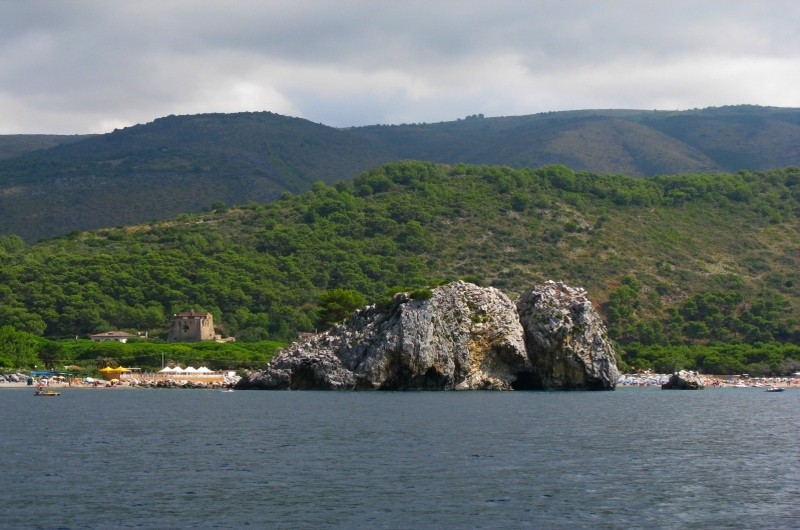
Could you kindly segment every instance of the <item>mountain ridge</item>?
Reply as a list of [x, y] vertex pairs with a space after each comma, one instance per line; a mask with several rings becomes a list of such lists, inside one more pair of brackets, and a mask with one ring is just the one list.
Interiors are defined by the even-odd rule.
[[763, 170], [800, 164], [800, 109], [742, 106], [685, 111], [592, 110], [545, 113], [523, 116], [483, 118], [476, 116], [461, 120], [428, 124], [375, 125], [339, 129], [269, 112], [175, 116], [0, 160], [0, 234], [18, 234], [28, 241], [81, 230], [139, 223], [207, 209], [213, 201], [239, 204], [274, 201], [285, 191], [296, 193], [308, 190], [316, 180], [331, 184], [388, 162], [411, 159], [453, 164], [503, 165], [519, 169], [557, 163], [579, 170], [644, 177], [661, 174], [734, 172], [740, 169]]
[[45, 134], [10, 134], [8, 135], [0, 135], [0, 159], [12, 158], [33, 151], [48, 149], [60, 145], [80, 141], [96, 135], [90, 134], [61, 135]]

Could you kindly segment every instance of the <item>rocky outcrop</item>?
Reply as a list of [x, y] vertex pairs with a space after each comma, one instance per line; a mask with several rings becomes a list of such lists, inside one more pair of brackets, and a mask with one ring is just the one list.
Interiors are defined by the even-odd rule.
[[667, 382], [660, 387], [667, 390], [671, 389], [686, 390], [698, 390], [706, 388], [700, 375], [694, 371], [682, 370], [674, 373]]
[[459, 281], [436, 289], [429, 300], [413, 300], [408, 293], [397, 294], [387, 307], [370, 306], [354, 313], [347, 322], [307, 341], [295, 344], [278, 354], [265, 370], [245, 376], [236, 388], [291, 389], [510, 389], [521, 373], [529, 370], [522, 332], [513, 303], [500, 291]]
[[22, 382], [26, 381], [29, 376], [21, 373], [10, 373], [6, 374], [0, 374], [0, 383], [6, 383], [4, 382], [15, 383]]
[[570, 389], [607, 390], [615, 388], [618, 376], [615, 353], [607, 337], [607, 332], [601, 318], [586, 296], [586, 291], [580, 288], [572, 288], [560, 282], [549, 281], [525, 293], [515, 299], [520, 321], [524, 329], [526, 347], [532, 367], [532, 380], [528, 386], [539, 389]]
[[124, 382], [129, 386], [143, 388], [173, 388], [196, 389], [227, 389], [232, 388], [242, 379], [238, 376], [227, 376], [227, 374], [221, 382], [217, 381], [209, 382], [189, 380], [159, 379], [155, 380], [151, 379], [131, 379]]
[[[429, 299], [412, 299], [409, 293], [398, 294], [384, 307], [371, 306], [355, 312], [348, 321], [326, 332], [281, 350], [264, 370], [248, 374], [235, 387], [242, 389], [488, 389], [613, 389], [617, 379], [615, 355], [604, 335], [603, 324], [582, 291], [551, 282], [520, 297], [515, 305], [500, 291], [459, 281], [435, 289]], [[568, 318], [560, 317], [559, 325], [553, 321], [560, 312]], [[523, 310], [527, 320], [521, 320], [518, 309]]]

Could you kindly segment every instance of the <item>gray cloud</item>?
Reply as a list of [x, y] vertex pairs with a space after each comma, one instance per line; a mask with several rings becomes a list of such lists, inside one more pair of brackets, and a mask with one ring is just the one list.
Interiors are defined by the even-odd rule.
[[506, 115], [581, 108], [685, 108], [744, 103], [800, 107], [800, 31], [800, 3], [791, 0], [770, 2], [622, 1], [466, 2], [356, 2], [352, 1], [230, 2], [0, 2], [0, 133], [33, 132], [100, 132], [169, 114], [271, 110], [337, 126], [447, 120], [468, 114]]

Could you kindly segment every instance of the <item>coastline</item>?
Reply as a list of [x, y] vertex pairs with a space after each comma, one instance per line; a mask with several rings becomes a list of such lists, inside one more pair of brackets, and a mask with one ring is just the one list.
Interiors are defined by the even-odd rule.
[[[168, 381], [161, 385], [147, 385], [122, 383], [117, 385], [103, 385], [96, 387], [89, 385], [58, 383], [43, 387], [44, 389], [59, 390], [75, 390], [126, 389], [130, 390], [147, 389], [180, 389], [203, 390], [224, 390], [230, 388], [234, 385], [197, 386], [187, 381]], [[740, 387], [722, 382], [717, 385], [707, 385], [704, 390], [737, 389], [750, 389], [763, 390], [772, 386], [789, 389], [800, 389], [800, 381], [791, 381], [787, 382], [778, 382], [760, 386], [752, 386]], [[30, 386], [23, 382], [1, 382], [0, 390], [6, 389], [11, 390], [22, 390], [26, 389], [35, 391], [39, 388], [35, 385]], [[627, 391], [635, 389], [661, 389], [660, 385], [618, 385], [616, 389]]]
[[[52, 383], [41, 388], [44, 390], [69, 390], [73, 389], [80, 390], [121, 389], [158, 389], [162, 388], [175, 389], [220, 390], [231, 389], [235, 383], [231, 382], [209, 384], [201, 382], [182, 380], [161, 380], [150, 384], [137, 381], [131, 383], [123, 382], [116, 384], [110, 384], [106, 381], [102, 381], [100, 385], [76, 383], [70, 384], [66, 383]], [[0, 382], [0, 390], [4, 389], [27, 389], [35, 391], [38, 390], [38, 385], [29, 385], [25, 382]]]

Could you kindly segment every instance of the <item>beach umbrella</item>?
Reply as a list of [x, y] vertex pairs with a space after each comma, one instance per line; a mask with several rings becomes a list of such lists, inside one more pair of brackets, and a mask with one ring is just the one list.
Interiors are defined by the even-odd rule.
[[110, 380], [111, 383], [119, 383], [119, 379], [118, 379], [115, 378]]
[[196, 371], [198, 370], [191, 366], [188, 366], [184, 371], [184, 372], [189, 373], [193, 373], [198, 372]]

